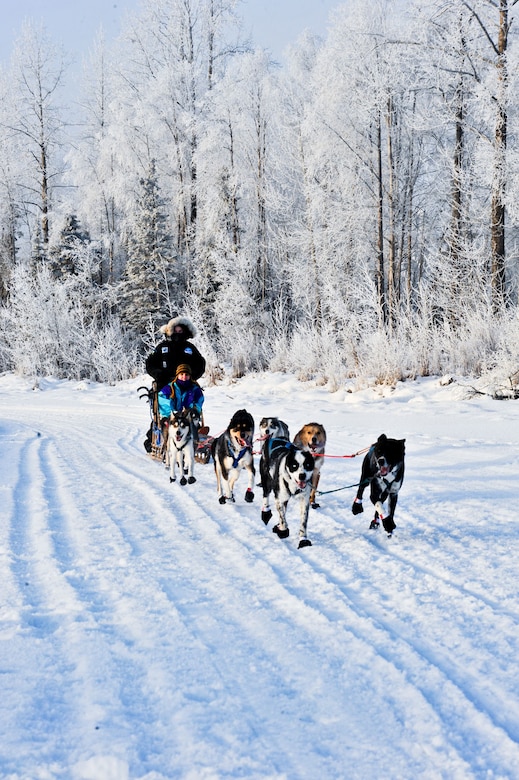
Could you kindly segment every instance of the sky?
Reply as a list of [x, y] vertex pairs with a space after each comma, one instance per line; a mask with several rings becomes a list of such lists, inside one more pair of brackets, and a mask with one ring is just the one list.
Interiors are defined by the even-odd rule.
[[[118, 35], [127, 12], [138, 11], [140, 0], [4, 0], [2, 4], [2, 23], [0, 27], [0, 61], [6, 64], [11, 55], [13, 42], [19, 34], [23, 21], [29, 19], [38, 23], [42, 20], [54, 40], [64, 45], [66, 50], [79, 63], [90, 47], [101, 25], [108, 41]], [[305, 28], [319, 35], [325, 35], [327, 20], [330, 10], [339, 4], [339, 0], [244, 0], [238, 7], [244, 21], [244, 32], [256, 45], [269, 49], [275, 59], [280, 60], [287, 45], [296, 41]]]
[[[517, 487], [519, 403], [474, 394], [467, 379], [444, 385], [434, 376], [389, 387], [343, 387], [332, 393], [325, 387], [280, 373], [258, 374], [205, 386], [204, 418], [214, 436], [222, 433], [236, 409], [247, 408], [258, 424], [263, 416], [279, 415], [294, 436], [302, 424], [315, 419], [326, 427], [327, 441], [319, 488], [319, 509], [310, 509], [308, 535], [313, 544], [298, 550], [299, 496], [289, 500], [287, 514], [290, 536], [281, 540], [272, 532], [278, 513], [265, 525], [261, 518], [262, 490], [256, 486], [253, 503], [245, 502], [246, 474], [239, 474], [233, 503], [218, 501], [213, 463], [195, 464], [195, 484], [171, 483], [162, 463], [146, 455], [143, 444], [150, 408], [137, 389], [150, 381], [146, 375], [111, 386], [42, 378], [34, 381], [3, 372], [0, 381], [0, 778], [12, 780], [437, 780], [519, 780], [519, 624]], [[353, 458], [382, 433], [406, 440], [406, 471], [395, 514], [397, 528], [392, 537], [368, 528], [374, 509], [365, 493], [363, 514], [351, 514], [363, 456]]]

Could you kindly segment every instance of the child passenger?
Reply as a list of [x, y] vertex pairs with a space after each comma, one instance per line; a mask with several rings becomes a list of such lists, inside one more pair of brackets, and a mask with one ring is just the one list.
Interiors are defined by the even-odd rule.
[[159, 411], [161, 419], [170, 417], [171, 412], [179, 412], [186, 410], [193, 409], [201, 419], [204, 397], [203, 392], [198, 384], [191, 379], [192, 374], [191, 367], [187, 364], [183, 363], [177, 367], [174, 381], [170, 383], [161, 389], [158, 394], [158, 399]]

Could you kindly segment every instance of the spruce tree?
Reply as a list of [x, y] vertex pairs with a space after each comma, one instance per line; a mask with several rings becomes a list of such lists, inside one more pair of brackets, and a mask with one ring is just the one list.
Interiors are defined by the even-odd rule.
[[122, 319], [133, 331], [142, 332], [146, 329], [150, 319], [157, 323], [171, 315], [172, 309], [170, 303], [176, 279], [172, 238], [167, 229], [167, 216], [164, 210], [164, 202], [160, 195], [155, 160], [151, 160], [148, 175], [140, 180], [141, 193], [137, 203], [137, 210], [128, 240], [128, 259], [120, 289], [119, 299]]
[[68, 214], [65, 219], [65, 223], [60, 233], [58, 244], [53, 245], [49, 251], [49, 264], [54, 277], [58, 279], [77, 273], [77, 263], [78, 255], [82, 247], [90, 243], [90, 236], [88, 232], [81, 229], [80, 222], [75, 214]]

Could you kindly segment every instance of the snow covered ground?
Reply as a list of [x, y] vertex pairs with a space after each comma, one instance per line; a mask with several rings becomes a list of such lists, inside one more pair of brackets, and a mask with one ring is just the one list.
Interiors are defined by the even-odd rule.
[[362, 459], [327, 458], [322, 469], [320, 509], [310, 511], [309, 532], [313, 547], [297, 550], [298, 515], [295, 502], [289, 505], [290, 538], [280, 541], [260, 519], [260, 489], [253, 504], [244, 503], [245, 477], [240, 478], [235, 505], [218, 504], [213, 465], [196, 465], [196, 485], [171, 484], [162, 465], [146, 456], [142, 443], [149, 420], [148, 407], [135, 391], [145, 377], [115, 387], [43, 380], [38, 389], [11, 375], [0, 376], [0, 777], [12, 780], [214, 780], [228, 778], [325, 780], [519, 778], [519, 519], [518, 512], [519, 402], [468, 396], [461, 383], [442, 388], [436, 378], [405, 383], [395, 388], [333, 393], [280, 374], [252, 377], [206, 390], [206, 420], [213, 434], [221, 433], [235, 410], [246, 407], [258, 422], [263, 415], [280, 415], [294, 435], [303, 423], [317, 420], [328, 429], [328, 454], [349, 455], [371, 444], [382, 433], [406, 440], [406, 476], [396, 513], [397, 530], [392, 538], [368, 529], [372, 509], [357, 517], [350, 512]]

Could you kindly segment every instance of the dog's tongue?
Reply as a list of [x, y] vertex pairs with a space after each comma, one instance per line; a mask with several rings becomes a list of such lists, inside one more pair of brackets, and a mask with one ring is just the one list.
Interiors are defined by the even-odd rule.
[[386, 476], [389, 470], [388, 467], [385, 466], [380, 468], [380, 475], [382, 476]]

